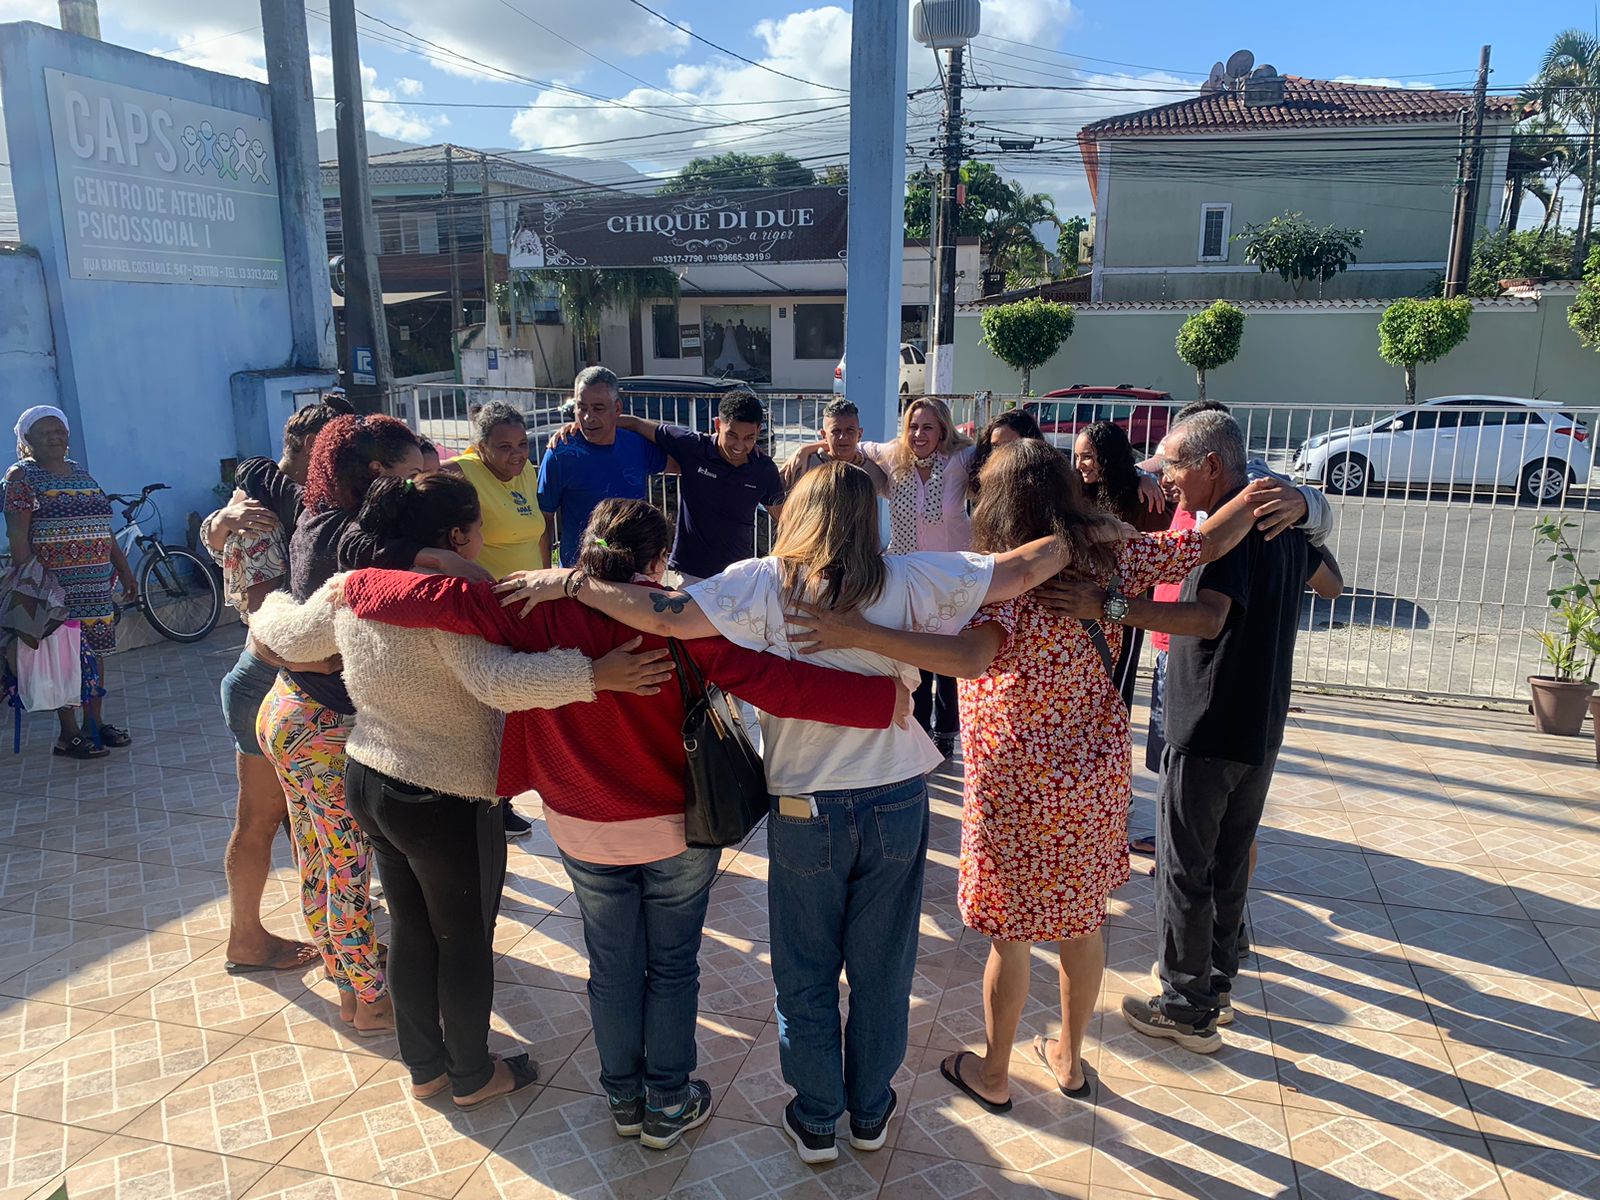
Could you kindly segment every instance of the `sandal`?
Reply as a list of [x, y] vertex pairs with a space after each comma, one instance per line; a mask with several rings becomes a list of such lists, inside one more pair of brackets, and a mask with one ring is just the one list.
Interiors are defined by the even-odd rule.
[[963, 1050], [952, 1058], [941, 1062], [939, 1069], [942, 1076], [988, 1112], [995, 1115], [1003, 1115], [1012, 1111], [1013, 1103], [1009, 1098], [1002, 1102], [995, 1102], [986, 1098], [976, 1091], [961, 1075], [961, 1065], [964, 1060], [975, 1056], [972, 1052]]
[[64, 743], [58, 742], [52, 749], [52, 755], [85, 760], [99, 759], [109, 755], [109, 751], [102, 746], [97, 747], [91, 739], [81, 734]]
[[1129, 842], [1129, 851], [1133, 854], [1147, 856], [1154, 856], [1156, 852], [1155, 838], [1154, 834], [1139, 834], [1131, 838]]
[[1055, 1069], [1048, 1056], [1048, 1040], [1040, 1036], [1034, 1036], [1032, 1047], [1036, 1056], [1057, 1083], [1058, 1089], [1063, 1096], [1074, 1099], [1087, 1099], [1092, 1095], [1093, 1089], [1088, 1064], [1082, 1064], [1084, 1075], [1084, 1082], [1076, 1088], [1070, 1089], [1062, 1083], [1055, 1074]]
[[499, 1060], [507, 1066], [510, 1072], [512, 1085], [508, 1090], [481, 1097], [470, 1101], [464, 1101], [458, 1097], [453, 1100], [456, 1107], [463, 1110], [472, 1109], [516, 1094], [538, 1082], [539, 1078], [538, 1069], [525, 1052]]
[[102, 744], [107, 747], [116, 748], [128, 747], [132, 741], [131, 735], [125, 729], [109, 724], [102, 724], [100, 728]]
[[237, 976], [243, 975], [307, 969], [321, 957], [315, 945], [303, 942], [291, 942], [267, 963], [247, 963], [230, 960], [225, 961], [225, 973]]

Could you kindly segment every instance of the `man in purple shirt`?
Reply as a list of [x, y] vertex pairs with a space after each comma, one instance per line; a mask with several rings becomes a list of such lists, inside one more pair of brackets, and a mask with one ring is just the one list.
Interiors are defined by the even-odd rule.
[[676, 465], [680, 479], [675, 542], [668, 565], [689, 584], [717, 574], [731, 563], [752, 557], [755, 552], [755, 512], [759, 505], [777, 520], [786, 491], [778, 467], [770, 457], [756, 452], [765, 415], [759, 400], [747, 392], [732, 391], [722, 398], [712, 435], [630, 416], [617, 417], [618, 428], [632, 431], [654, 442]]

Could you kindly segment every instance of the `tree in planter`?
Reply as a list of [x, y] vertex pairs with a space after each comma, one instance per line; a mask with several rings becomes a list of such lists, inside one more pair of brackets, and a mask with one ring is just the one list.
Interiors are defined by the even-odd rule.
[[1600, 244], [1590, 252], [1584, 281], [1580, 286], [1568, 314], [1568, 323], [1585, 346], [1600, 352]]
[[[1543, 629], [1533, 631], [1553, 674], [1529, 677], [1536, 728], [1543, 732], [1571, 736], [1581, 732], [1585, 709], [1594, 690], [1593, 676], [1600, 656], [1600, 577], [1589, 576], [1579, 561], [1577, 548], [1568, 540], [1567, 531], [1578, 527], [1574, 521], [1551, 517], [1534, 525], [1536, 540], [1552, 547], [1548, 559], [1554, 570], [1570, 570], [1570, 583], [1553, 582], [1547, 593], [1556, 627], [1554, 631]], [[1597, 759], [1600, 759], [1600, 724], [1596, 727]]]
[[1362, 246], [1363, 230], [1315, 226], [1301, 212], [1288, 212], [1262, 224], [1250, 225], [1234, 239], [1245, 242], [1245, 261], [1258, 266], [1263, 274], [1274, 272], [1291, 285], [1297, 299], [1305, 282], [1316, 281], [1320, 292], [1321, 285], [1356, 261], [1355, 251]]
[[1379, 352], [1384, 361], [1404, 369], [1406, 404], [1415, 403], [1417, 365], [1436, 362], [1468, 338], [1472, 309], [1471, 302], [1464, 298], [1436, 298], [1427, 300], [1403, 299], [1389, 306], [1384, 312], [1379, 324]]
[[1191, 315], [1183, 324], [1176, 339], [1176, 349], [1180, 359], [1196, 370], [1197, 400], [1206, 400], [1206, 373], [1232, 361], [1239, 353], [1246, 316], [1240, 308], [1225, 301], [1219, 300], [1204, 311]]
[[1074, 310], [1068, 305], [1050, 302], [1036, 297], [1017, 302], [989, 307], [980, 316], [983, 330], [982, 344], [1006, 365], [1021, 373], [1021, 388], [1024, 395], [1031, 394], [1031, 372], [1051, 359], [1071, 334], [1075, 323]]

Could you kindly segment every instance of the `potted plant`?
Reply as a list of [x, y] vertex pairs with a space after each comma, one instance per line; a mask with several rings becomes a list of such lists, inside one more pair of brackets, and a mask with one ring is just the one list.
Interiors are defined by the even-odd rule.
[[1568, 736], [1579, 735], [1595, 687], [1593, 676], [1600, 651], [1600, 577], [1587, 577], [1578, 559], [1577, 549], [1568, 540], [1567, 533], [1576, 523], [1549, 517], [1534, 526], [1537, 541], [1550, 543], [1549, 563], [1566, 563], [1572, 576], [1570, 582], [1551, 587], [1547, 592], [1555, 621], [1555, 629], [1534, 631], [1553, 674], [1528, 677], [1536, 726], [1542, 732]]

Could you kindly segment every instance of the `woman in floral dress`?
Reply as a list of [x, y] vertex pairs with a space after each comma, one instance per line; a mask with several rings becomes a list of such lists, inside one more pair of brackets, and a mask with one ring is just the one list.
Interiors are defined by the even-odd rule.
[[120, 578], [128, 603], [137, 603], [137, 583], [125, 556], [112, 535], [112, 505], [105, 492], [87, 470], [68, 457], [70, 438], [67, 417], [58, 407], [40, 405], [22, 412], [15, 426], [19, 459], [6, 473], [4, 508], [13, 566], [34, 558], [57, 578], [65, 593], [69, 616], [80, 623], [82, 643], [98, 662], [100, 678], [84, 706], [89, 729], [80, 728], [74, 707], [58, 709], [60, 736], [52, 753], [79, 759], [104, 758], [108, 747], [125, 747], [131, 743], [127, 730], [100, 721], [106, 656], [115, 650], [117, 616], [112, 584]]
[[[958, 637], [909, 633], [808, 611], [794, 622], [814, 628], [814, 649], [852, 646], [888, 655], [920, 668], [958, 676], [966, 769], [958, 901], [964, 924], [992, 940], [985, 972], [986, 1053], [953, 1053], [940, 1066], [946, 1079], [992, 1113], [1009, 1111], [1009, 1059], [1029, 987], [1031, 947], [1037, 942], [1059, 942], [1063, 1037], [1034, 1039], [1033, 1052], [1054, 1075], [1063, 1094], [1080, 1099], [1091, 1093], [1080, 1051], [1100, 988], [1105, 955], [1100, 932], [1109, 895], [1128, 880], [1127, 822], [1131, 798], [1131, 745], [1128, 718], [1105, 660], [1084, 623], [1055, 617], [1029, 593], [1000, 603], [985, 605]], [[1130, 536], [1120, 544], [1097, 541], [1092, 531], [1103, 517], [1086, 504], [1071, 461], [1044, 442], [1023, 440], [996, 450], [984, 470], [973, 526], [975, 551], [995, 553], [1052, 533], [1072, 546], [1071, 559], [1104, 586], [1115, 581], [1126, 596], [1136, 596], [1159, 582], [1180, 582], [1196, 565], [1226, 552], [1248, 532], [1254, 501], [1247, 492], [1209, 518], [1205, 532]], [[1114, 661], [1125, 630], [1107, 621], [1103, 627], [1109, 659]]]

